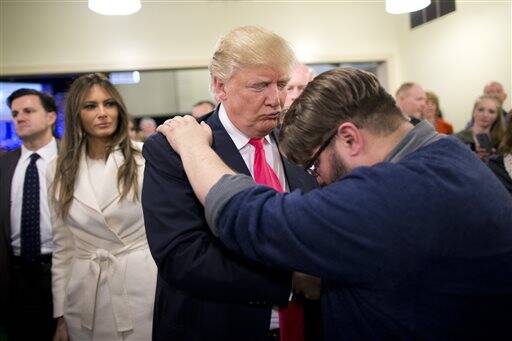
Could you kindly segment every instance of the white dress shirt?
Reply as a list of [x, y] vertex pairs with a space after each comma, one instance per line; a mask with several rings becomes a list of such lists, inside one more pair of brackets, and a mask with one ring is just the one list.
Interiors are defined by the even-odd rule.
[[[254, 169], [255, 147], [250, 144], [249, 143], [250, 138], [243, 133], [237, 128], [233, 124], [228, 117], [224, 107], [223, 107], [222, 103], [219, 108], [219, 118], [223, 126], [239, 151], [247, 167], [254, 179]], [[289, 192], [289, 190], [285, 175], [284, 168], [276, 142], [271, 139], [270, 134], [264, 137], [264, 147], [266, 160], [276, 174], [284, 190]]]
[[47, 165], [57, 156], [57, 147], [56, 140], [53, 138], [48, 144], [36, 151], [31, 151], [22, 145], [21, 150], [21, 154], [15, 169], [11, 185], [11, 205], [10, 209], [11, 217], [11, 243], [14, 255], [20, 256], [20, 237], [23, 191], [24, 179], [27, 168], [30, 162], [30, 155], [34, 153], [38, 153], [40, 157], [36, 162], [36, 166], [38, 170], [39, 180], [40, 206], [40, 225], [41, 247], [41, 254], [49, 254], [53, 252], [52, 231], [49, 209], [47, 198], [46, 178], [45, 174]]
[[[254, 169], [255, 147], [250, 144], [249, 143], [250, 138], [248, 137], [233, 125], [228, 116], [222, 103], [219, 108], [219, 118], [223, 126], [239, 151], [243, 159], [253, 178], [254, 178]], [[284, 191], [290, 191], [285, 176], [284, 168], [276, 142], [271, 139], [269, 134], [264, 139], [264, 147], [266, 160], [276, 174]], [[279, 321], [277, 309], [273, 309], [271, 316], [269, 329], [275, 329], [279, 328]]]

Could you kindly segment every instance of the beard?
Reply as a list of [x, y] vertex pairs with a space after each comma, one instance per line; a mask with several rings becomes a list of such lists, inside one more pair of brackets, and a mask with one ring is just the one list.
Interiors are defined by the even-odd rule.
[[347, 164], [341, 157], [336, 154], [338, 153], [332, 153], [330, 159], [331, 157], [331, 177], [328, 182], [328, 183], [332, 183], [344, 177], [350, 173], [351, 171], [350, 167]]

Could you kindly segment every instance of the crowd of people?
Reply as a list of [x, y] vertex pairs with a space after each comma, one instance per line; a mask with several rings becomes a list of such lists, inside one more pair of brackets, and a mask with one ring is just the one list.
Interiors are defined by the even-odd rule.
[[[512, 146], [510, 140], [510, 122], [512, 115], [512, 109], [509, 113], [502, 107], [507, 97], [502, 84], [493, 81], [484, 86], [482, 95], [476, 99], [466, 127], [455, 134], [458, 139], [476, 153], [483, 162], [487, 163], [510, 191], [511, 172], [512, 167], [506, 156]], [[396, 101], [402, 112], [409, 117], [412, 122], [417, 124], [421, 120], [428, 121], [439, 133], [449, 135], [454, 133], [452, 125], [443, 119], [443, 114], [440, 108], [440, 102], [438, 96], [432, 92], [425, 92], [421, 86], [415, 83], [410, 82], [402, 84], [396, 93]]]
[[140, 120], [141, 138], [118, 90], [104, 75], [96, 73], [80, 76], [72, 83], [66, 99], [64, 136], [59, 141], [52, 136], [58, 110], [52, 97], [36, 90], [18, 89], [7, 99], [21, 147], [0, 157], [0, 327], [9, 340], [192, 340], [223, 340], [288, 341], [390, 339], [507, 339], [511, 337], [512, 277], [512, 116], [503, 107], [506, 97], [502, 84], [490, 82], [475, 102], [468, 126], [457, 134], [443, 116], [438, 96], [411, 82], [402, 84], [393, 99], [371, 73], [350, 68], [337, 68], [316, 76], [310, 68], [298, 62], [290, 45], [277, 34], [256, 26], [237, 27], [220, 39], [210, 62], [211, 88], [217, 103], [199, 101], [189, 115], [171, 118], [158, 127], [150, 117]]

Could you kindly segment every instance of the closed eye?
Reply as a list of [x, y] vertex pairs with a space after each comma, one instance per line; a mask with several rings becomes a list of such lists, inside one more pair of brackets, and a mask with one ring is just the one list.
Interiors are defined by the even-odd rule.
[[287, 82], [282, 81], [277, 83], [279, 89], [284, 89], [286, 88]]
[[259, 91], [265, 89], [269, 83], [267, 82], [259, 82], [261, 83], [256, 83], [251, 85], [250, 87], [254, 89]]

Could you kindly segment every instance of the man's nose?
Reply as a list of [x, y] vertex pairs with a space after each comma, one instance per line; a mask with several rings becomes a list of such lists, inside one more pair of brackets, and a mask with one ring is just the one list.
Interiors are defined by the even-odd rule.
[[25, 113], [21, 112], [19, 112], [19, 114], [18, 112], [14, 118], [14, 120], [18, 122], [20, 121], [24, 121], [27, 117]]
[[269, 86], [268, 103], [270, 105], [274, 107], [277, 106], [279, 106], [284, 103], [280, 103], [280, 90], [277, 84], [273, 84]]

